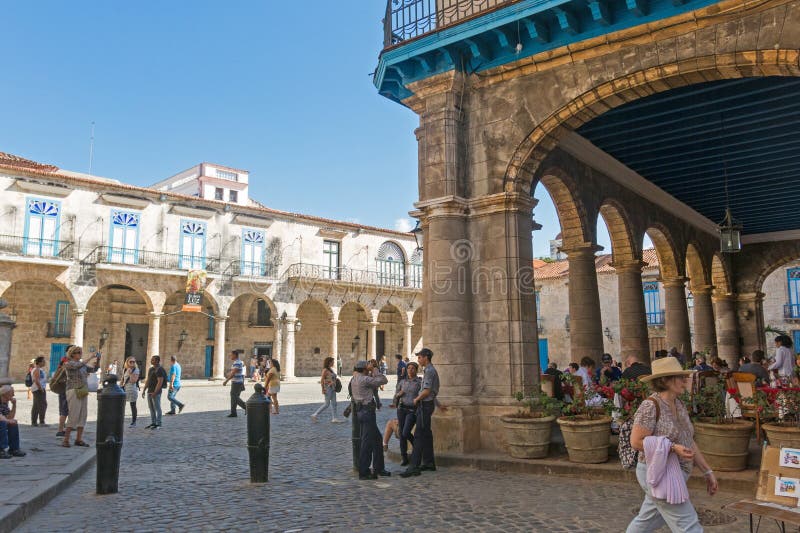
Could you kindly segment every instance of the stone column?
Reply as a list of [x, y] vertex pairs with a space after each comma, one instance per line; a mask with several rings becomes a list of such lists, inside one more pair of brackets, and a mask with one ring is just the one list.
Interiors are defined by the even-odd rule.
[[666, 342], [668, 350], [675, 346], [683, 354], [690, 358], [692, 353], [692, 349], [686, 295], [686, 278], [680, 277], [662, 280], [665, 293], [665, 312]]
[[273, 353], [272, 357], [278, 361], [279, 361], [283, 368], [284, 362], [282, 350], [282, 342], [284, 334], [283, 329], [283, 322], [280, 318], [275, 320], [274, 340], [273, 345]]
[[739, 356], [744, 355], [749, 355], [755, 350], [765, 350], [766, 338], [764, 330], [763, 307], [764, 293], [758, 292], [750, 293], [739, 293], [736, 302], [736, 313], [738, 320], [739, 332], [742, 339]]
[[160, 320], [163, 314], [157, 313], [151, 313], [150, 322], [150, 333], [148, 359], [154, 355], [160, 355]]
[[297, 320], [296, 316], [286, 317], [286, 328], [284, 341], [285, 353], [285, 364], [282, 368], [282, 377], [287, 380], [293, 380], [295, 376], [295, 327]]
[[694, 350], [707, 352], [712, 356], [717, 356], [717, 341], [713, 306], [711, 297], [713, 286], [699, 286], [697, 287], [692, 287], [692, 291], [694, 303], [693, 311], [694, 319]]
[[738, 359], [740, 355], [740, 342], [737, 317], [736, 316], [736, 294], [716, 294], [712, 297], [716, 326], [718, 356], [727, 362], [730, 368], [734, 368], [734, 365], [738, 364]]
[[369, 330], [368, 347], [369, 359], [376, 359], [376, 352], [377, 344], [376, 340], [377, 334], [377, 326], [380, 324], [376, 321], [369, 322]]
[[632, 261], [616, 262], [612, 265], [616, 270], [618, 285], [618, 299], [620, 330], [620, 356], [623, 361], [629, 356], [633, 356], [642, 362], [649, 363], [650, 359], [650, 350], [649, 339], [641, 273], [644, 263], [638, 260]]
[[560, 250], [568, 255], [569, 275], [568, 288], [570, 323], [570, 350], [571, 360], [577, 362], [583, 357], [588, 356], [595, 360], [599, 368], [601, 356], [604, 350], [600, 304], [596, 273], [595, 252], [602, 248], [589, 242], [583, 245]]
[[412, 337], [412, 333], [413, 323], [405, 323], [404, 326], [404, 341], [405, 347], [404, 352], [404, 356], [410, 358], [413, 354]]
[[85, 310], [76, 309], [74, 312], [73, 325], [73, 333], [72, 344], [79, 346], [83, 346], [84, 339], [85, 319]]
[[215, 316], [215, 352], [213, 370], [213, 379], [224, 379], [226, 368], [225, 360], [226, 354], [225, 342], [226, 326], [227, 316]]
[[338, 368], [338, 324], [341, 322], [337, 319], [333, 319], [330, 321], [331, 327], [331, 339], [330, 356], [334, 358], [334, 368]]
[[7, 307], [7, 301], [0, 298], [0, 385], [11, 384], [12, 380], [9, 377], [10, 356], [12, 339], [12, 331], [16, 326], [15, 321], [1, 310]]

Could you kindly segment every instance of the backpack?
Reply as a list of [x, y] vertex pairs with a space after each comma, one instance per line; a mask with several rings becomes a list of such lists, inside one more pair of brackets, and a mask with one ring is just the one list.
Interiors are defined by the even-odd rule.
[[335, 387], [335, 392], [337, 393], [341, 392], [342, 388], [342, 384], [339, 378], [337, 376], [335, 379], [335, 384], [334, 389]]
[[24, 381], [25, 386], [29, 388], [33, 386], [33, 380], [31, 372], [29, 371], [26, 375]]
[[67, 377], [65, 368], [63, 366], [58, 368], [54, 374], [50, 383], [50, 389], [53, 393], [60, 394], [64, 394], [66, 391], [66, 385]]
[[[631, 447], [631, 437], [633, 425], [633, 416], [622, 424], [619, 431], [618, 454], [621, 464], [624, 469], [632, 469], [636, 467], [638, 462], [638, 452]], [[656, 425], [660, 416], [660, 407], [657, 400], [651, 398], [647, 398], [643, 401], [651, 400], [654, 404], [656, 409]]]

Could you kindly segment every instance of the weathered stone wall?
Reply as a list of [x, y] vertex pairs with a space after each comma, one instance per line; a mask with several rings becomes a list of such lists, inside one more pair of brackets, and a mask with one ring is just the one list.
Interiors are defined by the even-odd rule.
[[297, 315], [302, 324], [301, 331], [295, 334], [295, 352], [296, 356], [295, 371], [296, 376], [313, 376], [321, 374], [324, 358], [330, 356], [331, 338], [331, 326], [328, 312], [322, 303], [312, 300], [307, 300], [299, 307]]

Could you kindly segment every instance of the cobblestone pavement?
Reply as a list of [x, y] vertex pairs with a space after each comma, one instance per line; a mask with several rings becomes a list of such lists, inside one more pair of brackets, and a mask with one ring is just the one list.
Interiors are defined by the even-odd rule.
[[[139, 402], [142, 424], [125, 433], [119, 495], [95, 496], [95, 468], [19, 527], [17, 531], [106, 531], [110, 528], [122, 531], [216, 531], [220, 530], [299, 531], [473, 531], [622, 532], [642, 499], [637, 485], [449, 468], [406, 480], [396, 475], [376, 481], [359, 481], [351, 469], [350, 424], [333, 425], [325, 412], [315, 424], [308, 418], [321, 401], [318, 386], [308, 382], [282, 386], [280, 415], [272, 417], [272, 442], [269, 484], [250, 485], [245, 438], [246, 418], [226, 419], [227, 387], [184, 387], [179, 396], [188, 404], [182, 415], [164, 417], [164, 428], [155, 431], [143, 429], [148, 422], [144, 401]], [[722, 493], [713, 499], [694, 493], [693, 502], [700, 508], [719, 512], [723, 505], [740, 498]], [[746, 515], [730, 525], [707, 527], [707, 531], [746, 532]], [[378, 412], [381, 426], [393, 413], [386, 407]], [[343, 408], [345, 395], [340, 394], [339, 412]], [[399, 473], [399, 465], [388, 464], [389, 469]], [[250, 384], [244, 398], [253, 390]]]

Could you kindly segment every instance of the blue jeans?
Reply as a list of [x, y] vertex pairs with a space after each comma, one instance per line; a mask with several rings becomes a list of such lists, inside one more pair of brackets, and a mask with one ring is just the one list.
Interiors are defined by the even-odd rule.
[[172, 390], [168, 392], [168, 399], [170, 403], [170, 412], [175, 413], [176, 408], [183, 408], [184, 404], [176, 399], [175, 398], [180, 389], [180, 386], [176, 386]]
[[382, 444], [382, 437], [378, 428], [376, 418], [376, 412], [374, 406], [359, 406], [357, 416], [360, 425], [361, 437], [360, 443], [359, 468], [359, 474], [363, 476], [369, 475], [371, 464], [375, 473], [381, 472], [385, 469]]
[[416, 421], [416, 408], [412, 407], [408, 408], [401, 405], [397, 410], [398, 428], [401, 455], [403, 459], [407, 459], [408, 455], [407, 451], [409, 441], [413, 446], [414, 442], [412, 431]]
[[[681, 504], [670, 504], [665, 500], [652, 498], [647, 482], [647, 465], [643, 463], [638, 463], [636, 469], [637, 480], [645, 493], [645, 497], [638, 514], [630, 523], [627, 529], [627, 533], [643, 533], [657, 530], [666, 524], [672, 532], [691, 533], [702, 533], [703, 529], [699, 522], [695, 508], [688, 500]], [[689, 475], [684, 473], [685, 478], [688, 479]]]
[[6, 422], [0, 422], [0, 450], [4, 450], [8, 447], [10, 451], [19, 450], [20, 446], [19, 439], [19, 429], [18, 424], [9, 424]]
[[335, 420], [336, 416], [337, 408], [337, 400], [336, 395], [335, 388], [331, 386], [326, 388], [325, 397], [325, 403], [315, 412], [313, 416], [317, 416], [321, 413], [330, 405], [332, 406], [332, 420]]
[[156, 394], [151, 396], [150, 393], [147, 393], [148, 405], [150, 413], [152, 425], [161, 426], [162, 422], [161, 397], [161, 393]]

